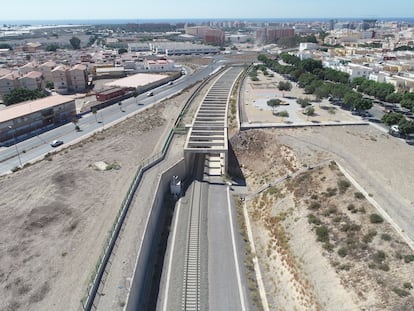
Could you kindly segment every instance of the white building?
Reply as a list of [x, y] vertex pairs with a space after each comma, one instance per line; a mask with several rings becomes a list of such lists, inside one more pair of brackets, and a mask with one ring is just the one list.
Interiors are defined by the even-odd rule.
[[21, 88], [29, 90], [41, 90], [43, 87], [43, 77], [41, 72], [37, 71], [32, 71], [19, 78], [19, 83]]

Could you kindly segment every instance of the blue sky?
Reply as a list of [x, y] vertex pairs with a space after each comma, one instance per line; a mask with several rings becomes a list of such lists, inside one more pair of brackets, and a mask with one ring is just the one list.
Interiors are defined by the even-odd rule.
[[363, 18], [396, 17], [414, 17], [414, 0], [347, 0], [343, 1], [333, 0], [194, 0], [121, 0], [116, 1], [100, 0], [10, 0], [0, 3], [0, 22], [11, 20], [45, 20], [74, 19], [134, 19], [171, 18], [296, 18], [342, 17]]

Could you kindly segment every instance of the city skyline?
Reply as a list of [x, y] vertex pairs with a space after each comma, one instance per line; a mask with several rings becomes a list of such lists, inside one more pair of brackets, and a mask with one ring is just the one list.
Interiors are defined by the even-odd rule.
[[137, 2], [130, 0], [126, 0], [121, 3], [114, 5], [108, 1], [91, 0], [87, 2], [78, 0], [73, 0], [67, 3], [62, 2], [56, 7], [56, 2], [49, 0], [41, 0], [27, 3], [23, 0], [19, 0], [2, 5], [3, 9], [0, 13], [0, 22], [29, 20], [76, 20], [129, 19], [135, 20], [158, 19], [219, 19], [226, 18], [231, 19], [258, 18], [262, 19], [271, 18], [296, 18], [301, 19], [312, 18], [411, 18], [414, 11], [414, 3], [410, 0], [401, 0], [392, 2], [383, 0], [371, 1], [363, 1], [349, 0], [345, 2], [332, 4], [330, 0], [319, 0], [311, 2], [306, 0], [283, 1], [261, 0], [255, 1], [254, 4], [232, 0], [224, 2], [215, 0], [195, 4], [189, 0], [170, 1], [160, 0], [154, 0], [150, 2]]

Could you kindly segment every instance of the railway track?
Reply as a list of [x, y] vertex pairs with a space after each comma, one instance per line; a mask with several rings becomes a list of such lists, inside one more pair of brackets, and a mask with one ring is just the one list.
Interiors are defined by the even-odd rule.
[[189, 213], [187, 239], [184, 263], [183, 289], [182, 300], [182, 311], [199, 311], [200, 309], [201, 266], [200, 246], [201, 233], [200, 235], [201, 225], [203, 194], [202, 196], [203, 188], [204, 162], [204, 156], [199, 155], [196, 159], [196, 172], [195, 170], [196, 179], [193, 184], [191, 204]]

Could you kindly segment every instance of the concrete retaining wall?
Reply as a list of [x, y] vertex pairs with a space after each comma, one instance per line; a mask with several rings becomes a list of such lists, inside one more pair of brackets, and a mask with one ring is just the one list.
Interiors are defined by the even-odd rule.
[[167, 211], [163, 209], [165, 198], [169, 191], [170, 182], [173, 176], [177, 174], [183, 181], [185, 177], [185, 169], [184, 160], [181, 160], [162, 174], [158, 183], [157, 188], [154, 192], [155, 193], [150, 214], [148, 216], [146, 223], [145, 232], [138, 251], [138, 255], [133, 275], [133, 279], [130, 290], [127, 304], [125, 309], [126, 311], [147, 310], [148, 307], [154, 272], [154, 263], [150, 262], [157, 255], [158, 247], [158, 243], [163, 230], [162, 226], [164, 222]]

